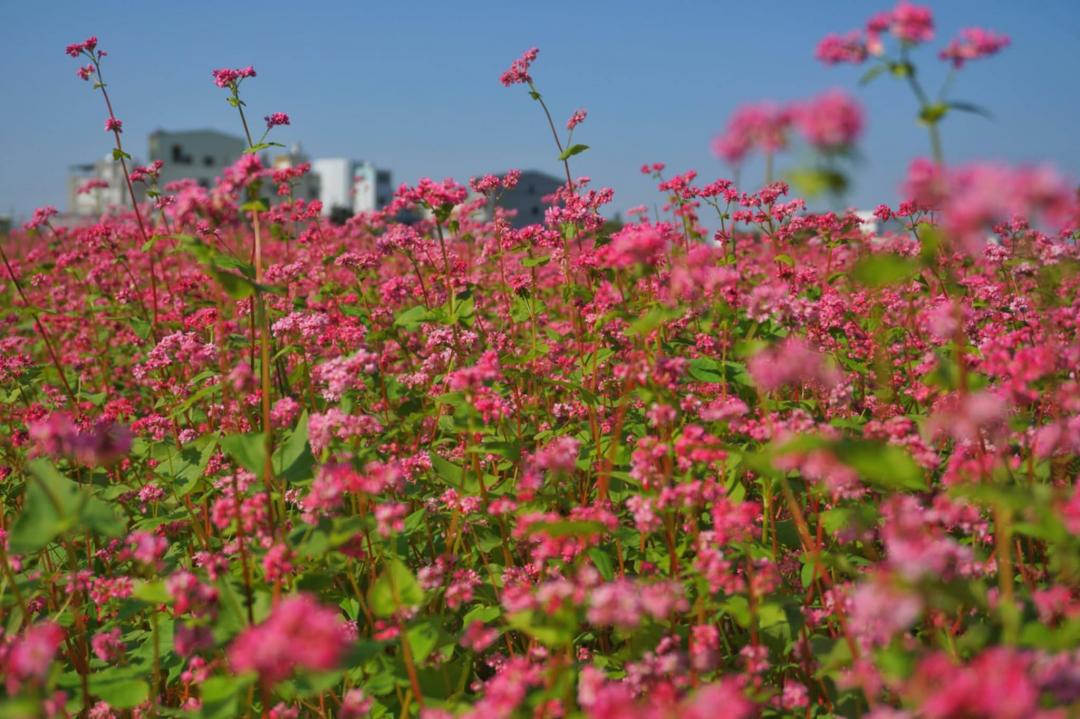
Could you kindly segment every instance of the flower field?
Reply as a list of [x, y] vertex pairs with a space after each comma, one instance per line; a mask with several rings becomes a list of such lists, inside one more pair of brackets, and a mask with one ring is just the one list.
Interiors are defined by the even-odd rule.
[[[208, 189], [189, 181], [159, 184], [160, 165], [133, 167], [105, 77], [112, 61], [94, 37], [67, 47], [81, 90], [101, 95], [107, 137], [134, 200], [90, 224], [64, 226], [48, 206], [0, 242], [0, 496], [0, 717], [509, 717], [613, 719], [811, 717], [1063, 719], [1080, 715], [1080, 205], [1076, 186], [1048, 167], [948, 163], [938, 129], [956, 113], [981, 109], [949, 98], [966, 65], [1005, 50], [1009, 38], [977, 27], [935, 44], [931, 11], [902, 2], [855, 31], [822, 39], [818, 60], [866, 65], [865, 81], [909, 84], [929, 156], [912, 159], [899, 202], [865, 214], [807, 209], [842, 202], [865, 121], [853, 87], [782, 105], [754, 103], [737, 110], [710, 149], [733, 169], [765, 167], [763, 187], [649, 162], [641, 170], [656, 181], [657, 205], [611, 222], [613, 192], [574, 172], [588, 152], [588, 113], [552, 116], [537, 49], [528, 50], [501, 76], [506, 102], [536, 103], [564, 181], [539, 224], [516, 227], [497, 205], [521, 173], [402, 185], [387, 208], [333, 224], [293, 191], [310, 167], [272, 168], [262, 159], [288, 114], [245, 104], [248, 83], [273, 83], [252, 67], [215, 69], [205, 84], [245, 136], [249, 151]], [[924, 87], [915, 60], [953, 68], [941, 94]], [[785, 168], [796, 145], [813, 159]]]

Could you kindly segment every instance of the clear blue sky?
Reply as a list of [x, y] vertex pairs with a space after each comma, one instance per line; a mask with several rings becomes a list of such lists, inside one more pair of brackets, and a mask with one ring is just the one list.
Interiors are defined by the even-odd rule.
[[[760, 99], [791, 100], [836, 86], [849, 89], [869, 110], [863, 161], [849, 203], [861, 207], [892, 200], [910, 157], [928, 153], [924, 130], [913, 124], [914, 106], [906, 87], [888, 77], [857, 89], [858, 67], [822, 67], [811, 55], [823, 34], [858, 27], [873, 12], [893, 4], [842, 0], [747, 2], [592, 0], [588, 2], [257, 2], [60, 2], [7, 1], [0, 6], [0, 94], [7, 109], [0, 134], [0, 213], [24, 217], [41, 204], [64, 206], [67, 165], [100, 158], [110, 149], [101, 97], [75, 76], [76, 61], [63, 54], [64, 46], [96, 33], [107, 52], [106, 78], [131, 152], [145, 160], [147, 134], [154, 129], [214, 128], [236, 133], [237, 118], [209, 77], [212, 67], [254, 65], [259, 76], [243, 85], [253, 116], [285, 110], [294, 122], [275, 139], [301, 142], [309, 155], [367, 158], [394, 171], [395, 184], [425, 176], [458, 178], [511, 168], [559, 171], [543, 117], [521, 87], [502, 88], [497, 77], [526, 47], [542, 48], [533, 75], [560, 122], [580, 106], [590, 115], [574, 139], [593, 148], [575, 161], [574, 170], [616, 190], [616, 210], [658, 200], [650, 182], [636, 171], [643, 162], [663, 161], [673, 170], [697, 169], [706, 179], [730, 174], [708, 151], [708, 142], [739, 103]], [[964, 25], [978, 25], [1010, 33], [1014, 44], [998, 57], [972, 64], [962, 74], [953, 97], [979, 103], [994, 112], [994, 120], [959, 114], [946, 118], [943, 141], [949, 161], [990, 158], [1015, 162], [1052, 162], [1072, 178], [1080, 178], [1080, 1], [944, 0], [932, 4], [942, 41]], [[942, 65], [926, 48], [917, 55], [935, 87]]]

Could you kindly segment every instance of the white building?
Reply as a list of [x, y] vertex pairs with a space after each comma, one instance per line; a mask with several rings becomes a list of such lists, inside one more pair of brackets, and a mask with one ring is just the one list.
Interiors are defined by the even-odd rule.
[[372, 163], [352, 160], [344, 158], [323, 158], [312, 161], [312, 172], [319, 177], [320, 199], [323, 205], [323, 214], [329, 216], [336, 210], [353, 214], [383, 209], [394, 198], [390, 171], [376, 168]]
[[[107, 212], [112, 208], [130, 206], [130, 200], [121, 164], [113, 159], [111, 153], [95, 163], [71, 166], [68, 181], [68, 213], [78, 216], [99, 216]], [[134, 187], [137, 199], [142, 202], [144, 198], [144, 187], [139, 183], [134, 183]], [[133, 158], [129, 163], [129, 168], [134, 168], [139, 162]]]
[[248, 144], [241, 138], [213, 130], [172, 131], [158, 130], [149, 135], [149, 157], [151, 162], [161, 160], [164, 164], [158, 182], [161, 187], [172, 181], [183, 179], [193, 179], [202, 187], [211, 187], [224, 169], [240, 158]]

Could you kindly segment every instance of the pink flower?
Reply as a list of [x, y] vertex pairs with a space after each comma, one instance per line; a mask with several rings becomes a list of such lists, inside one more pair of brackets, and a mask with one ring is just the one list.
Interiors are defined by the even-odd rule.
[[890, 585], [881, 577], [860, 584], [854, 591], [851, 598], [852, 606], [850, 620], [852, 631], [862, 639], [876, 646], [886, 645], [897, 633], [907, 630], [918, 618], [922, 611], [922, 602], [918, 595], [903, 591]]
[[933, 39], [933, 17], [929, 8], [901, 1], [894, 9], [891, 14], [890, 32], [898, 39], [909, 44], [919, 44]]
[[0, 654], [2, 673], [6, 675], [5, 684], [9, 696], [17, 693], [24, 682], [29, 681], [40, 682], [44, 681], [55, 654], [64, 637], [64, 631], [56, 624], [48, 621], [31, 626], [18, 636], [7, 650], [6, 655]]
[[487, 628], [481, 621], [473, 621], [466, 628], [460, 641], [462, 646], [475, 652], [479, 653], [483, 651], [497, 640], [499, 636], [499, 630], [492, 628]]
[[1011, 41], [1008, 36], [980, 28], [965, 28], [960, 31], [960, 36], [952, 40], [939, 54], [940, 59], [951, 61], [955, 68], [962, 68], [965, 62], [987, 57], [995, 54], [1009, 45]]
[[280, 112], [276, 112], [264, 117], [268, 130], [273, 128], [273, 127], [285, 125], [290, 125], [290, 118], [286, 113]]
[[233, 642], [228, 650], [229, 663], [235, 672], [256, 671], [264, 682], [272, 685], [286, 678], [297, 668], [315, 671], [327, 671], [335, 668], [343, 655], [348, 642], [344, 623], [338, 611], [320, 605], [311, 595], [299, 594], [283, 599], [272, 611], [267, 620], [242, 632]]
[[121, 640], [121, 632], [119, 628], [114, 628], [113, 630], [96, 634], [91, 641], [91, 645], [96, 656], [103, 662], [112, 662], [123, 656], [126, 649], [125, 643]]
[[789, 337], [777, 346], [763, 350], [751, 358], [748, 364], [748, 370], [755, 383], [765, 392], [771, 392], [785, 386], [815, 385], [830, 389], [840, 382], [840, 376], [837, 370], [826, 362], [826, 357], [798, 337]]
[[669, 246], [673, 244], [676, 234], [669, 224], [654, 224], [645, 222], [627, 225], [613, 235], [610, 242], [605, 249], [604, 265], [613, 268], [628, 268], [636, 265], [655, 266], [665, 257]]
[[256, 72], [252, 66], [245, 67], [247, 68], [233, 69], [225, 68], [212, 70], [212, 75], [217, 86], [224, 89], [234, 89], [243, 79], [256, 76]]
[[114, 117], [109, 117], [105, 123], [105, 130], [109, 132], [122, 133], [122, 121]]
[[787, 132], [793, 120], [791, 111], [768, 102], [742, 106], [733, 114], [724, 133], [715, 138], [712, 144], [712, 148], [715, 155], [733, 165], [741, 163], [747, 155], [756, 150], [771, 154], [783, 149], [787, 146]]
[[52, 206], [45, 206], [36, 208], [31, 219], [23, 225], [26, 230], [35, 230], [44, 225], [48, 225], [50, 219], [58, 214], [58, 210]]
[[66, 54], [72, 57], [77, 57], [81, 54], [86, 53], [92, 53], [96, 47], [98, 41], [96, 37], [92, 36], [81, 43], [74, 43], [67, 46], [65, 50]]
[[369, 716], [370, 709], [373, 703], [373, 699], [367, 696], [362, 689], [351, 689], [342, 697], [342, 701], [338, 716], [342, 719], [362, 719]]
[[67, 413], [57, 412], [28, 425], [28, 434], [36, 442], [42, 453], [50, 456], [71, 458], [89, 466], [109, 465], [123, 458], [130, 449], [133, 438], [131, 432], [127, 427], [108, 420], [102, 420], [87, 428], [79, 428]]
[[817, 59], [826, 64], [850, 63], [859, 64], [866, 60], [868, 53], [867, 47], [860, 31], [853, 31], [843, 36], [835, 34], [828, 35], [818, 45], [815, 52]]
[[823, 151], [833, 151], [848, 147], [854, 143], [863, 130], [863, 113], [858, 103], [841, 90], [831, 90], [813, 99], [797, 105], [793, 112], [796, 125], [808, 142], [816, 148]]
[[530, 66], [535, 60], [539, 53], [539, 49], [534, 47], [528, 50], [519, 58], [514, 61], [509, 69], [501, 75], [500, 81], [503, 85], [508, 87], [515, 84], [523, 84], [530, 83], [532, 79], [529, 73]]
[[573, 113], [567, 122], [566, 126], [568, 130], [573, 130], [587, 118], [587, 111], [584, 109], [579, 109]]

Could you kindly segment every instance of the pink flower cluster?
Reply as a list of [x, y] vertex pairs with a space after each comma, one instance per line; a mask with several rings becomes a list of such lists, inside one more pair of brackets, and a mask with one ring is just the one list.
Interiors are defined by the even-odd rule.
[[234, 640], [228, 651], [230, 664], [236, 672], [256, 671], [264, 683], [271, 685], [288, 678], [297, 668], [315, 671], [326, 671], [335, 668], [343, 655], [349, 640], [345, 626], [337, 611], [323, 606], [307, 593], [286, 597], [273, 608], [266, 621], [247, 629]]

